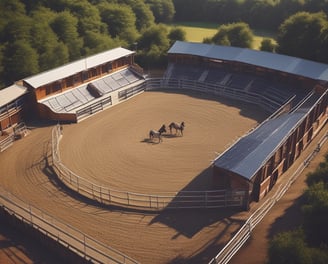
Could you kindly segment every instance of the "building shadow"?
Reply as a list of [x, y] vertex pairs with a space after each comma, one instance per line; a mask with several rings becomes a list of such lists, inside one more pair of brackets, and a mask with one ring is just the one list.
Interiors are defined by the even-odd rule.
[[223, 97], [218, 95], [210, 94], [203, 92], [199, 92], [190, 90], [174, 89], [162, 89], [160, 90], [152, 90], [151, 92], [167, 93], [172, 94], [181, 94], [192, 97], [198, 99], [208, 100], [211, 101], [215, 101], [230, 107], [234, 107], [240, 110], [239, 114], [244, 117], [254, 119], [256, 122], [261, 123], [267, 118], [269, 117], [271, 113], [267, 112], [258, 106], [254, 104], [235, 99]]

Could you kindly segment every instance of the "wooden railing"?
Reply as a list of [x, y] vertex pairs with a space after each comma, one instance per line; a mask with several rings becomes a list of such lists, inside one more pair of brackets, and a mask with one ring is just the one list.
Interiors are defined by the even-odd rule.
[[135, 264], [139, 262], [114, 249], [100, 242], [67, 224], [51, 216], [42, 210], [28, 204], [16, 196], [6, 191], [0, 187], [0, 203], [1, 209], [6, 211], [11, 215], [15, 217], [23, 223], [26, 223], [43, 234], [69, 249], [76, 254], [87, 260], [91, 263], [106, 263], [129, 264]]
[[204, 191], [191, 191], [169, 192], [159, 194], [148, 194], [136, 193], [112, 189], [90, 181], [81, 177], [72, 171], [63, 164], [60, 157], [59, 147], [59, 143], [62, 136], [62, 130], [59, 124], [52, 129], [52, 151], [53, 167], [58, 177], [66, 186], [84, 196], [104, 204], [118, 205], [119, 206], [145, 210], [158, 211], [166, 209], [191, 208], [211, 208], [234, 207], [244, 208], [247, 201], [245, 190], [226, 190]]
[[270, 210], [280, 199], [289, 188], [292, 184], [309, 164], [311, 161], [317, 154], [328, 139], [328, 132], [320, 139], [318, 144], [316, 148], [308, 155], [288, 180], [286, 183], [280, 185], [275, 193], [272, 197], [268, 199], [252, 214], [241, 228], [219, 253], [208, 263], [211, 264], [227, 264], [238, 251], [246, 242], [250, 237], [253, 230], [256, 226], [265, 216]]

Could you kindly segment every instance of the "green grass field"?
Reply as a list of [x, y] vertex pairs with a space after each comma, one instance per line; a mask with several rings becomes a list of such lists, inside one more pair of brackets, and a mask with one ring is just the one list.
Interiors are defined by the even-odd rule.
[[[177, 26], [183, 29], [186, 33], [186, 40], [190, 42], [203, 42], [203, 38], [211, 37], [216, 33], [219, 26], [219, 25], [214, 24], [202, 23], [194, 23], [184, 22], [186, 23], [173, 24], [167, 26], [172, 27]], [[254, 34], [253, 50], [254, 49], [259, 49], [263, 38], [270, 38], [273, 42], [274, 40], [275, 43], [274, 34], [267, 32], [259, 31], [252, 29]]]

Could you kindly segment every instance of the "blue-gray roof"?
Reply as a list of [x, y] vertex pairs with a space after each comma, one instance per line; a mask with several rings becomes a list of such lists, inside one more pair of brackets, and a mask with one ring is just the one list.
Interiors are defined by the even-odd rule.
[[303, 121], [307, 114], [314, 106], [321, 96], [317, 94], [313, 94], [294, 112], [290, 113], [286, 113], [276, 118], [270, 119], [263, 123], [253, 131], [238, 141], [230, 148], [215, 160], [214, 165], [239, 175], [249, 180], [251, 180], [256, 173], [267, 161], [273, 154], [297, 127], [299, 123]]
[[328, 81], [328, 65], [308, 60], [293, 57], [274, 53], [228, 46], [223, 46], [208, 44], [177, 41], [176, 41], [172, 47], [168, 51], [169, 54], [186, 54], [221, 60], [232, 61], [244, 63], [293, 74], [313, 79], [315, 80]]

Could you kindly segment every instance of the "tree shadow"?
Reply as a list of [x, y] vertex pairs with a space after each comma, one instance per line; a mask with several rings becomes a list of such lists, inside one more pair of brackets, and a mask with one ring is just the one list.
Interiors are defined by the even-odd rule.
[[272, 240], [274, 236], [281, 232], [284, 232], [294, 230], [298, 228], [302, 225], [303, 221], [303, 218], [302, 207], [305, 203], [305, 199], [303, 195], [298, 198], [294, 200], [293, 204], [284, 211], [284, 214], [277, 218], [273, 224], [271, 226], [268, 233], [268, 239]]

